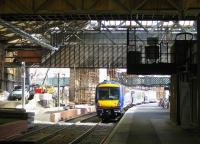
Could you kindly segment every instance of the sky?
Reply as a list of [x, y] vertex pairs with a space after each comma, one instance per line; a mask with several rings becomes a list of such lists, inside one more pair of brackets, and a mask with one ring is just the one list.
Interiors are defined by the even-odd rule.
[[[70, 69], [68, 68], [50, 68], [49, 72], [48, 73], [48, 77], [57, 77], [57, 74], [60, 73], [60, 77], [66, 76], [64, 77], [70, 77]], [[46, 73], [48, 69], [49, 68], [30, 68], [30, 73], [32, 76], [33, 74], [35, 78], [36, 77], [40, 79], [40, 78], [44, 78]], [[107, 70], [105, 69], [99, 69], [99, 82], [101, 82], [107, 79]]]
[[[50, 68], [48, 73], [48, 77], [56, 77], [58, 73], [60, 73], [60, 77], [67, 76], [65, 77], [69, 77], [70, 75], [70, 69], [68, 68]], [[30, 68], [30, 74], [36, 76], [38, 77], [36, 78], [44, 78], [45, 75], [48, 69], [49, 68]]]
[[107, 69], [99, 69], [99, 82], [102, 82], [107, 79]]

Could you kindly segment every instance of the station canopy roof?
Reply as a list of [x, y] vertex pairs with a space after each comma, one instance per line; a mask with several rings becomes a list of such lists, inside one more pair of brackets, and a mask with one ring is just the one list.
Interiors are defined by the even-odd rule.
[[[79, 36], [79, 34], [90, 32], [91, 33], [96, 33], [98, 34], [102, 32], [107, 32], [111, 34], [117, 32], [125, 32], [129, 28], [134, 29], [137, 33], [137, 34], [146, 32], [147, 34], [150, 33], [162, 32], [175, 33], [186, 32], [196, 34], [196, 21], [189, 20], [181, 21], [160, 21], [150, 20], [146, 21], [136, 20], [68, 20], [38, 21], [7, 21], [0, 19], [0, 40], [5, 40], [7, 44], [6, 50], [12, 52], [19, 50], [37, 50], [41, 51], [42, 55], [46, 55], [52, 50], [50, 49], [46, 50], [45, 47], [46, 45], [54, 47], [58, 49], [64, 45], [70, 44], [70, 40], [74, 38], [78, 39], [77, 43], [80, 42], [85, 42]], [[61, 46], [54, 43], [55, 41], [59, 41], [60, 37], [57, 37], [57, 34], [61, 34], [62, 32], [64, 39]]]

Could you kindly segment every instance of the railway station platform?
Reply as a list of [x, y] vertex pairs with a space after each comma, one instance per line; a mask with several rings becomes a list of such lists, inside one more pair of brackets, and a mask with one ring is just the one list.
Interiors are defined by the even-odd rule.
[[134, 107], [133, 107], [127, 111], [123, 117], [107, 139], [106, 143], [113, 144], [200, 144], [200, 130], [195, 128], [185, 128], [178, 126], [169, 119], [169, 110], [164, 109], [160, 107], [158, 107], [157, 103], [153, 103], [149, 104], [145, 104]]

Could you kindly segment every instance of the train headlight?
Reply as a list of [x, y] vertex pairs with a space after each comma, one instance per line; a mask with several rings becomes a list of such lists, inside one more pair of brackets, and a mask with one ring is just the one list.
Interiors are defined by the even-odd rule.
[[101, 106], [99, 102], [97, 102], [97, 107], [100, 107]]
[[117, 105], [118, 106], [120, 106], [121, 105], [119, 101]]

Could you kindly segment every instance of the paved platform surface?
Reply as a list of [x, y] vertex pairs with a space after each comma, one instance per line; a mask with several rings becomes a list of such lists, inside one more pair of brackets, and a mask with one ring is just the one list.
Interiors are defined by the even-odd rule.
[[120, 121], [118, 125], [111, 134], [106, 143], [113, 144], [200, 144], [200, 131], [196, 129], [184, 129], [179, 126], [178, 126], [169, 120], [169, 111], [160, 107], [157, 106], [157, 102], [153, 104], [144, 104], [139, 106], [133, 107], [127, 111], [123, 118]]

